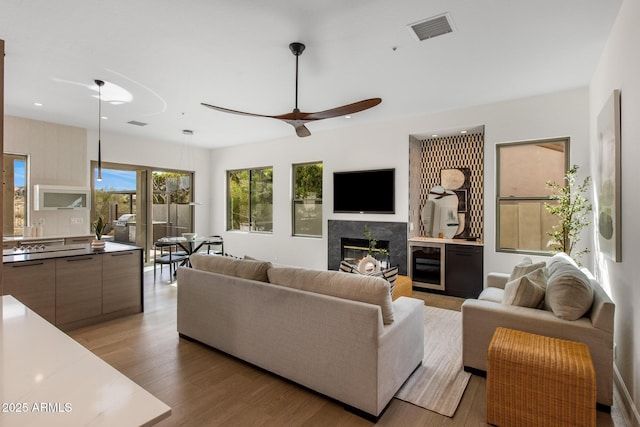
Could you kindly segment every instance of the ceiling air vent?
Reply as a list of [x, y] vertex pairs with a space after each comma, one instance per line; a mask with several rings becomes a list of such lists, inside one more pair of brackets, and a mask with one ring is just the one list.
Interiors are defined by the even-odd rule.
[[146, 123], [138, 121], [133, 120], [126, 123], [128, 123], [129, 124], [142, 127], [148, 125], [148, 123]]
[[432, 38], [453, 32], [453, 26], [450, 17], [448, 13], [444, 13], [444, 14], [432, 17], [409, 25], [410, 28], [415, 37], [420, 41], [426, 40]]

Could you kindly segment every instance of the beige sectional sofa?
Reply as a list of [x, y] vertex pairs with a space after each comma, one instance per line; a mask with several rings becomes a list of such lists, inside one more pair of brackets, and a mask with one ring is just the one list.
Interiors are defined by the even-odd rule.
[[[529, 284], [529, 291], [520, 288], [519, 295], [513, 284], [519, 281], [512, 278], [519, 266], [515, 266], [513, 274], [490, 273], [487, 278], [486, 287], [477, 299], [465, 301], [462, 306], [463, 338], [463, 364], [466, 370], [486, 371], [488, 347], [496, 327], [504, 327], [536, 334], [586, 343], [589, 348], [596, 373], [597, 401], [600, 407], [610, 407], [613, 402], [613, 360], [614, 304], [603, 289], [588, 271], [579, 269], [565, 253], [553, 256], [536, 274], [532, 271], [523, 276]], [[539, 291], [541, 286], [542, 302], [536, 307], [513, 305], [514, 300], [530, 298]], [[582, 284], [587, 283], [588, 288], [573, 281], [577, 276]], [[589, 301], [588, 294], [593, 295]]]
[[392, 302], [389, 293], [389, 284], [382, 278], [355, 275], [333, 271], [320, 271], [298, 268], [272, 267], [268, 262], [195, 254], [190, 257], [193, 268], [179, 268], [178, 275], [177, 329], [182, 336], [204, 343], [330, 397], [367, 416], [375, 418], [380, 415], [400, 387], [421, 362], [424, 349], [424, 316], [423, 301], [402, 297]]

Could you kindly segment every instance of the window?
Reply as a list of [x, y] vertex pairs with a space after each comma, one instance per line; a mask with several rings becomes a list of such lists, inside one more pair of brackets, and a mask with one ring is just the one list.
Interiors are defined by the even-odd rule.
[[273, 167], [227, 171], [227, 230], [235, 230], [257, 232], [272, 232], [273, 228]]
[[292, 206], [293, 212], [292, 216], [293, 220], [293, 235], [322, 237], [322, 196], [323, 166], [322, 162], [315, 163], [297, 164], [293, 165], [293, 201]]
[[8, 236], [23, 236], [23, 226], [27, 225], [28, 202], [29, 198], [27, 181], [28, 173], [28, 160], [26, 155], [14, 154], [10, 154], [4, 153], [3, 190], [4, 194], [3, 211], [4, 218], [3, 231], [3, 235]]
[[546, 181], [562, 183], [569, 163], [569, 138], [554, 139], [497, 145], [497, 225], [496, 250], [510, 252], [544, 253], [549, 252], [548, 246], [549, 238], [547, 233], [558, 223], [557, 219], [546, 211], [543, 203], [550, 202], [551, 189], [547, 188]]

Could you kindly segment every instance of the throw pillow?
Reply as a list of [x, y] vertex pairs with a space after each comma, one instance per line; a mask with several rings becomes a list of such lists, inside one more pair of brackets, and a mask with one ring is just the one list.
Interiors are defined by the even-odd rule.
[[357, 266], [351, 264], [346, 261], [342, 260], [340, 264], [339, 271], [350, 273], [360, 274], [359, 270], [358, 270]]
[[358, 267], [347, 262], [343, 260], [340, 264], [339, 271], [348, 273], [359, 274], [368, 276], [381, 277], [385, 279], [390, 285], [390, 295], [393, 295], [393, 291], [398, 275], [399, 270], [398, 266], [388, 268], [383, 270], [367, 273], [361, 273]]
[[390, 285], [390, 295], [393, 296], [393, 292], [398, 275], [398, 266], [394, 266], [396, 267], [392, 267], [376, 272], [372, 272], [365, 275], [369, 275], [367, 276], [381, 277], [387, 281]]
[[546, 263], [544, 261], [536, 263], [532, 262], [531, 258], [526, 257], [515, 266], [508, 280], [508, 282], [512, 281], [538, 269], [546, 266]]
[[545, 268], [539, 268], [506, 284], [504, 289], [503, 304], [534, 308], [538, 308], [544, 299], [547, 276]]
[[567, 320], [577, 320], [588, 312], [592, 306], [593, 300], [594, 292], [589, 279], [585, 273], [580, 270], [572, 259], [565, 254], [556, 254], [549, 262], [547, 287], [545, 295], [545, 305], [558, 317]]

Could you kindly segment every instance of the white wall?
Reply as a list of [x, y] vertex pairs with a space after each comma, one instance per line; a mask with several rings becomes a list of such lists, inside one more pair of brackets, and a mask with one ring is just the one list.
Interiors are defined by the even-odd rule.
[[[37, 223], [41, 219], [45, 220], [44, 231], [44, 237], [90, 234], [90, 210], [38, 211], [33, 211], [33, 185], [44, 184], [89, 187], [89, 181], [86, 142], [86, 129], [9, 116], [5, 116], [5, 126], [4, 151], [8, 153], [25, 154], [29, 156], [29, 184], [30, 199], [29, 219], [30, 223]], [[82, 224], [72, 223], [72, 218], [78, 218], [82, 220]]]
[[[495, 143], [565, 136], [571, 137], [571, 163], [579, 163], [583, 176], [589, 173], [589, 131], [588, 88], [580, 88], [554, 94], [384, 122], [319, 133], [306, 138], [293, 137], [237, 147], [218, 149], [211, 151], [212, 212], [211, 227], [214, 232], [225, 237], [225, 251], [237, 256], [248, 255], [280, 263], [326, 269], [327, 260], [326, 220], [337, 219], [408, 222], [408, 157], [409, 135], [485, 124], [485, 264], [485, 271], [508, 271], [520, 256], [495, 253]], [[274, 166], [274, 234], [264, 235], [225, 231], [225, 170], [261, 166]], [[353, 215], [332, 213], [332, 173], [336, 171], [396, 167], [396, 215]], [[324, 231], [322, 239], [291, 237], [291, 164], [305, 161], [324, 161]]]
[[[204, 236], [210, 235], [210, 222], [209, 215], [212, 191], [209, 179], [209, 150], [186, 145], [178, 137], [175, 144], [166, 142], [119, 134], [107, 133], [103, 131], [101, 139], [102, 162], [119, 163], [162, 168], [190, 170], [195, 171], [194, 200], [201, 205], [195, 207], [195, 232]], [[89, 130], [87, 136], [88, 165], [91, 159], [97, 161], [97, 131]]]
[[[636, 0], [625, 0], [621, 8], [590, 86], [591, 146], [594, 153], [597, 146], [596, 129], [598, 115], [606, 101], [614, 89], [621, 89], [621, 146], [622, 259], [622, 263], [615, 263], [595, 253], [595, 272], [604, 284], [609, 287], [612, 298], [616, 304], [615, 341], [617, 348], [616, 365], [636, 408], [640, 407], [640, 338], [635, 331], [640, 331], [640, 312], [637, 307], [640, 302], [640, 289], [638, 285], [640, 274], [640, 265], [637, 258], [640, 253], [640, 228], [637, 217], [640, 210], [640, 200], [636, 186], [638, 179], [638, 162], [640, 158], [640, 147], [638, 135], [640, 135], [640, 59], [638, 53], [638, 42], [640, 38], [640, 3]], [[595, 157], [592, 166], [595, 171]], [[640, 423], [640, 419], [636, 418], [636, 422]]]
[[[97, 160], [97, 131], [10, 116], [5, 116], [5, 127], [4, 152], [28, 154], [30, 159], [30, 190], [36, 184], [68, 185], [90, 187], [90, 160]], [[209, 178], [209, 150], [196, 147], [185, 148], [185, 144], [178, 140], [175, 144], [159, 141], [102, 132], [102, 160], [106, 162], [129, 164], [162, 168], [191, 170], [195, 171], [195, 200], [202, 205], [195, 207], [195, 231], [202, 235], [209, 235], [211, 194]], [[37, 221], [40, 217], [45, 219], [45, 236], [62, 236], [90, 234], [90, 211], [80, 211], [34, 212], [31, 208], [31, 221]], [[82, 224], [72, 224], [71, 218], [83, 218]]]

